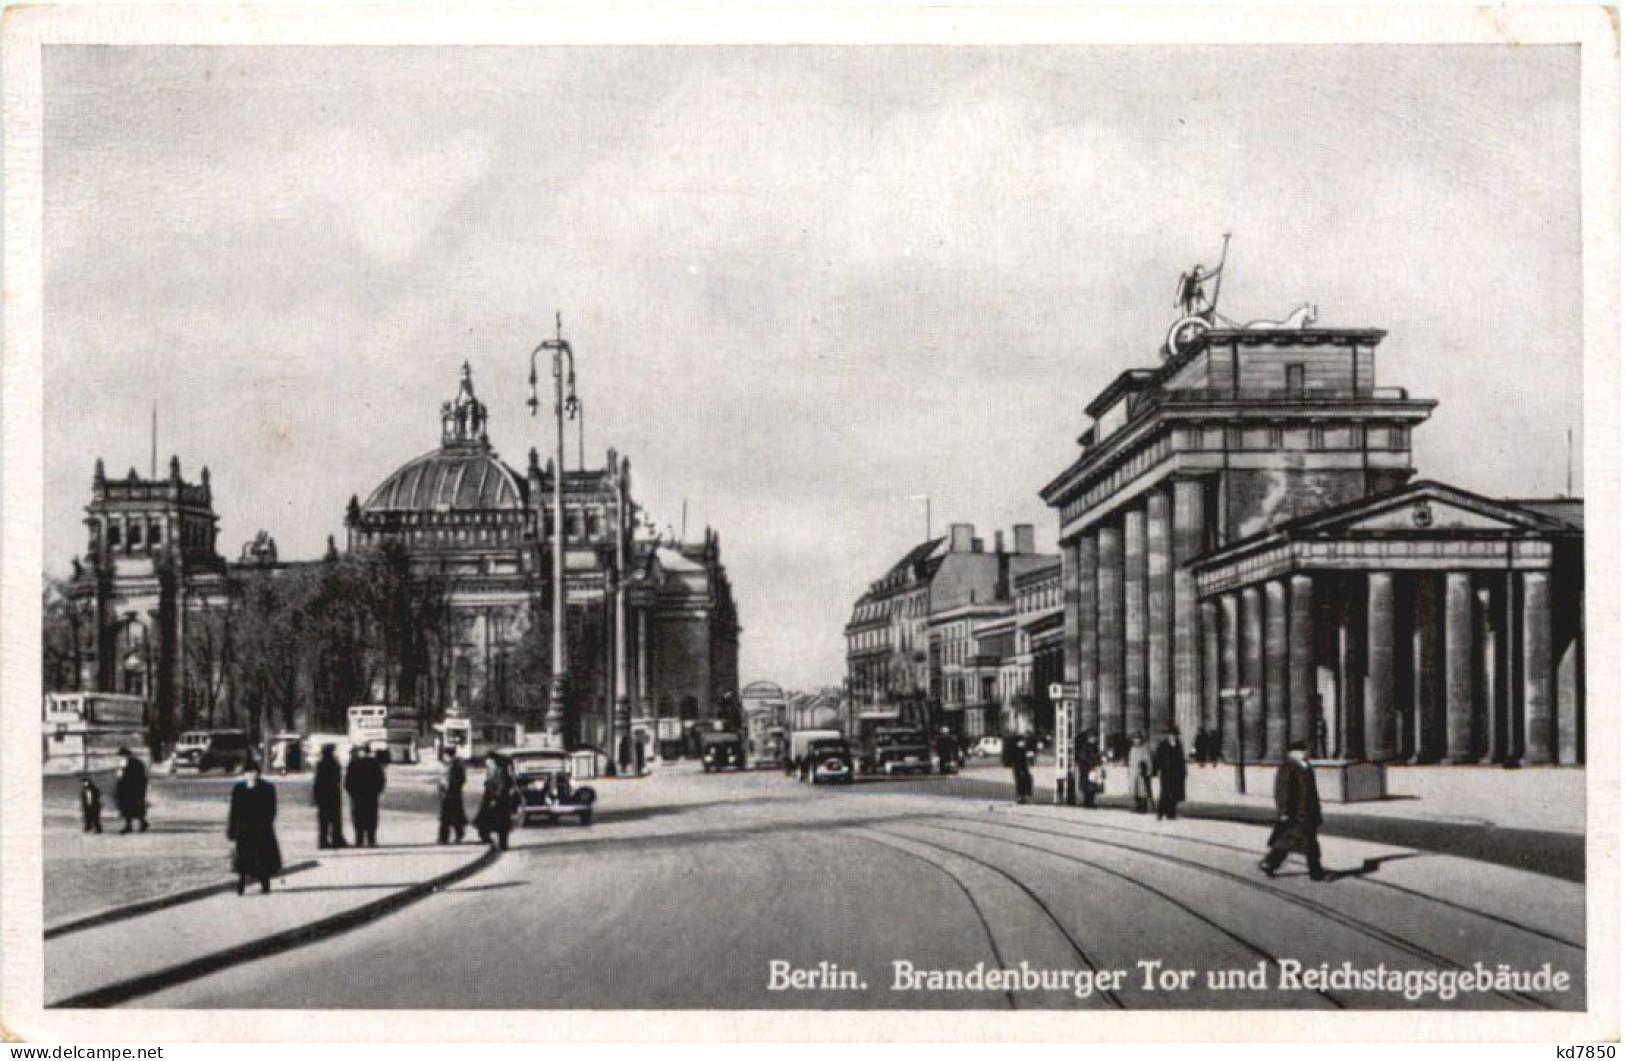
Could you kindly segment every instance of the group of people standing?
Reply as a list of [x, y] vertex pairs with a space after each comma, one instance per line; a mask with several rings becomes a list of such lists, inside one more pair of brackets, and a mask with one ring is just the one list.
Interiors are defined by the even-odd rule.
[[348, 846], [342, 827], [343, 800], [346, 793], [350, 797], [351, 817], [356, 846], [376, 847], [380, 799], [387, 783], [384, 765], [365, 744], [352, 748], [349, 764], [343, 768], [337, 759], [335, 745], [329, 743], [322, 746], [313, 779], [313, 800], [317, 809], [318, 827], [318, 848], [336, 849]]
[[[517, 785], [510, 762], [494, 752], [488, 752], [484, 759], [485, 771], [481, 788], [481, 802], [473, 823], [481, 841], [501, 850], [508, 849], [514, 807], [518, 797]], [[444, 756], [439, 788], [440, 798], [438, 844], [461, 843], [469, 824], [463, 801], [463, 790], [467, 782], [467, 769], [462, 760], [449, 752]]]

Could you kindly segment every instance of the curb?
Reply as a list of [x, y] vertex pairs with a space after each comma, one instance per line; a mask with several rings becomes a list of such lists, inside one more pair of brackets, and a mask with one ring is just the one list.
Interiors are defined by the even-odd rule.
[[[236, 888], [236, 882], [228, 880], [218, 884], [208, 885], [101, 911], [75, 920], [48, 927], [44, 931], [44, 939], [48, 940], [72, 933], [143, 915], [230, 891]], [[319, 863], [313, 859], [284, 867], [281, 877], [317, 867]]]
[[107, 985], [46, 1004], [48, 1009], [83, 1008], [106, 1008], [249, 961], [283, 952], [335, 936], [393, 912], [465, 879], [486, 868], [497, 859], [499, 851], [488, 848], [481, 856], [454, 870], [379, 899], [325, 918], [131, 979]]

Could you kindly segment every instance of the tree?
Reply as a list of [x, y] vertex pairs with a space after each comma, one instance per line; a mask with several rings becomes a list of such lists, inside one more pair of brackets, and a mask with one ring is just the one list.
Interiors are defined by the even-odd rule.
[[300, 678], [309, 645], [306, 630], [309, 584], [304, 572], [292, 571], [254, 571], [243, 576], [236, 634], [237, 684], [252, 739], [257, 741], [266, 726], [297, 728], [300, 702]]
[[80, 688], [86, 635], [89, 624], [88, 617], [69, 596], [67, 583], [46, 574], [43, 578], [42, 616], [42, 678], [45, 691], [75, 690]]
[[236, 675], [235, 638], [235, 604], [231, 592], [216, 598], [197, 593], [191, 595], [184, 625], [183, 665], [185, 670], [183, 699], [182, 728], [190, 728], [199, 724], [212, 728], [218, 725], [234, 726], [236, 712], [232, 692]]

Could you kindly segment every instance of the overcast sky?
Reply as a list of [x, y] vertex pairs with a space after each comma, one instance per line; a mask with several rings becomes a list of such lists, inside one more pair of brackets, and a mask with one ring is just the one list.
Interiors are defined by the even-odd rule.
[[1155, 365], [1181, 270], [1216, 257], [1222, 232], [1235, 232], [1220, 311], [1242, 320], [1282, 316], [1301, 300], [1318, 303], [1323, 325], [1385, 327], [1377, 380], [1442, 402], [1414, 442], [1420, 474], [1495, 495], [1552, 495], [1564, 488], [1565, 432], [1581, 420], [1577, 49], [1457, 47], [922, 48], [48, 48], [45, 54], [46, 558], [53, 573], [84, 548], [83, 512], [97, 455], [114, 475], [147, 466], [149, 405], [160, 403], [160, 464], [178, 453], [188, 479], [210, 465], [227, 556], [263, 526], [288, 558], [313, 558], [342, 527], [344, 503], [439, 441], [438, 409], [469, 359], [500, 455], [519, 468], [549, 429], [526, 414], [528, 355], [561, 310], [578, 359], [590, 461], [612, 445], [632, 458], [635, 492], [660, 522], [718, 529], [743, 619], [742, 677], [806, 687], [844, 673], [842, 627], [855, 596], [924, 533], [923, 493], [937, 522], [974, 521], [983, 535], [1025, 520], [1052, 549], [1057, 523], [1035, 492], [1074, 457], [1086, 402], [1124, 368]]

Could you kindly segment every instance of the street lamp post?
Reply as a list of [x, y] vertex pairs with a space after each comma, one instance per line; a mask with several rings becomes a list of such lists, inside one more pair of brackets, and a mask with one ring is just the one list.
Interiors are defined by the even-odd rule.
[[531, 352], [529, 380], [532, 392], [527, 404], [534, 417], [540, 406], [537, 390], [537, 357], [544, 352], [550, 352], [555, 383], [556, 459], [554, 470], [554, 518], [552, 547], [553, 573], [553, 620], [550, 694], [544, 721], [547, 742], [552, 748], [564, 747], [564, 699], [568, 680], [566, 663], [564, 557], [565, 522], [564, 501], [565, 436], [564, 425], [566, 417], [575, 418], [580, 407], [575, 391], [575, 369], [572, 348], [562, 337], [562, 318], [556, 315], [556, 339], [543, 341]]
[[1244, 730], [1244, 705], [1255, 690], [1250, 687], [1224, 688], [1220, 693], [1220, 699], [1234, 704], [1234, 717], [1236, 788], [1238, 794], [1246, 794], [1246, 776], [1245, 771], [1246, 749], [1246, 734]]

